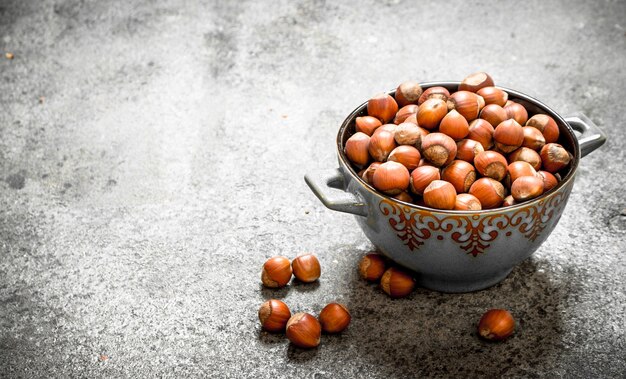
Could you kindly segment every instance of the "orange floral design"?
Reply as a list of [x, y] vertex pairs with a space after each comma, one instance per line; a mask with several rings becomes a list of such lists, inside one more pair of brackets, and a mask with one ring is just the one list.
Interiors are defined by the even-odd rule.
[[383, 215], [387, 216], [389, 224], [395, 231], [397, 235], [410, 250], [415, 251], [427, 240], [434, 236], [438, 239], [450, 238], [458, 244], [461, 249], [475, 257], [486, 252], [491, 243], [503, 232], [508, 238], [515, 229], [526, 238], [533, 242], [540, 236], [554, 215], [559, 214], [565, 204], [570, 191], [567, 187], [563, 190], [539, 202], [535, 205], [521, 208], [511, 215], [504, 213], [496, 213], [483, 216], [479, 214], [471, 215], [456, 215], [440, 216], [426, 210], [419, 210], [385, 199], [381, 200], [379, 207]]

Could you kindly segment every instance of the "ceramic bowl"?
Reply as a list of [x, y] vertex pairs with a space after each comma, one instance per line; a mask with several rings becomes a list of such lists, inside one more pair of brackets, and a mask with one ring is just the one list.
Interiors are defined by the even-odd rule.
[[[491, 210], [473, 211], [448, 211], [432, 209], [397, 200], [378, 191], [361, 179], [344, 154], [344, 143], [355, 131], [355, 118], [366, 114], [367, 101], [360, 105], [345, 119], [338, 132], [336, 144], [339, 168], [305, 174], [305, 182], [328, 209], [354, 214], [365, 235], [379, 251], [397, 263], [413, 271], [418, 285], [433, 290], [445, 292], [468, 292], [483, 289], [502, 281], [516, 265], [530, 256], [548, 237], [557, 224], [564, 210], [574, 183], [574, 178], [581, 158], [602, 145], [606, 139], [604, 133], [585, 116], [580, 113], [564, 118], [538, 100], [514, 90], [498, 87], [509, 93], [509, 98], [524, 105], [531, 116], [537, 113], [549, 114], [557, 123], [560, 130], [559, 143], [572, 153], [573, 158], [559, 185], [536, 199], [513, 206]], [[422, 84], [424, 89], [434, 86], [443, 86], [454, 92], [460, 82], [431, 82]]]

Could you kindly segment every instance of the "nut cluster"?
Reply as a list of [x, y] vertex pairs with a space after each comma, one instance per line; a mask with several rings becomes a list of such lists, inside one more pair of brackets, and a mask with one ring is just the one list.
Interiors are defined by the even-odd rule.
[[472, 211], [513, 205], [536, 198], [556, 186], [572, 158], [571, 154], [559, 143], [559, 128], [554, 119], [545, 113], [530, 115], [523, 105], [508, 99], [508, 92], [494, 86], [493, 78], [483, 72], [477, 72], [464, 79], [456, 92], [450, 93], [445, 87], [430, 87], [424, 91], [416, 81], [408, 81], [399, 85], [394, 95], [380, 94], [367, 101], [367, 115], [355, 118], [355, 134], [347, 139], [344, 148], [346, 156], [358, 171], [361, 178], [378, 190], [399, 200], [437, 209]]
[[288, 305], [281, 301], [276, 299], [270, 299], [261, 305], [258, 312], [258, 316], [262, 327], [266, 331], [275, 333], [284, 332], [291, 343], [300, 348], [313, 348], [319, 345], [322, 331], [329, 334], [339, 333], [347, 328], [351, 320], [351, 316], [347, 308], [343, 305], [335, 302], [327, 304], [321, 311], [317, 318], [308, 313], [300, 312], [292, 315]]
[[[270, 332], [284, 332], [293, 345], [302, 348], [313, 348], [319, 345], [322, 331], [330, 334], [342, 332], [350, 324], [351, 316], [348, 310], [344, 305], [337, 303], [330, 303], [324, 307], [317, 318], [310, 314], [303, 312], [292, 314], [286, 303], [276, 299], [270, 299], [261, 305], [258, 312], [258, 316], [263, 329]], [[282, 288], [290, 281], [292, 274], [299, 280], [306, 283], [314, 282], [320, 277], [321, 269], [318, 259], [312, 254], [306, 253], [298, 256], [291, 263], [288, 258], [281, 256], [276, 256], [269, 259], [264, 263], [262, 271], [262, 282], [264, 286], [271, 288]]]
[[361, 260], [359, 266], [359, 272], [361, 277], [366, 280], [372, 282], [379, 282], [382, 290], [393, 298], [400, 298], [408, 296], [412, 292], [415, 287], [415, 281], [410, 273], [395, 266], [390, 266], [385, 258], [376, 252], [372, 252], [365, 255]]
[[290, 262], [288, 258], [281, 256], [270, 257], [264, 264], [261, 277], [263, 285], [269, 288], [281, 288], [287, 285], [291, 279], [292, 275], [302, 282], [309, 283], [316, 281], [321, 276], [321, 267], [319, 261], [316, 256], [310, 253], [305, 253], [296, 257]]

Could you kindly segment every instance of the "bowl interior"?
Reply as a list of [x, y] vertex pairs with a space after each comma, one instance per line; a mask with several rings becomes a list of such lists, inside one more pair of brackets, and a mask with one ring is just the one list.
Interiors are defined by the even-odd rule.
[[[558, 143], [571, 153], [573, 158], [567, 168], [558, 173], [563, 177], [556, 187], [533, 200], [505, 208], [510, 210], [520, 206], [525, 206], [539, 201], [548, 195], [557, 191], [573, 178], [580, 158], [580, 147], [574, 131], [563, 118], [542, 102], [518, 91], [497, 86], [508, 93], [509, 99], [522, 104], [528, 112], [528, 117], [541, 113], [551, 116], [558, 125], [560, 133]], [[346, 140], [355, 133], [355, 121], [356, 117], [367, 115], [367, 100], [354, 110], [343, 122], [337, 135], [337, 147], [339, 159], [349, 168], [349, 173], [365, 187], [389, 199], [415, 208], [446, 213], [481, 213], [497, 211], [498, 209], [467, 212], [463, 211], [457, 211], [435, 210], [410, 203], [403, 202], [388, 196], [376, 190], [357, 175], [357, 172], [345, 155], [344, 148]], [[421, 84], [423, 89], [438, 86], [446, 87], [451, 93], [457, 91], [460, 82], [445, 81], [447, 82], [429, 82]], [[387, 92], [393, 96], [396, 90]]]

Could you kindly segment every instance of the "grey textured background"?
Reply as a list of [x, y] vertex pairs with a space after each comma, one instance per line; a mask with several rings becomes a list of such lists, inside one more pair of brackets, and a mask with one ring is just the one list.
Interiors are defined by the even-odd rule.
[[[296, 2], [104, 1], [0, 1], [0, 295], [0, 377], [176, 377], [180, 376], [302, 378], [361, 377], [624, 377], [626, 373], [626, 242], [625, 153], [626, 1], [508, 2], [447, 1]], [[477, 69], [490, 72], [498, 84], [535, 95], [563, 115], [582, 110], [609, 134], [607, 145], [582, 160], [572, 196], [558, 227], [537, 253], [514, 270], [504, 282], [483, 292], [454, 295], [418, 290], [407, 299], [393, 301], [357, 277], [356, 264], [371, 247], [351, 216], [325, 210], [301, 180], [308, 170], [336, 167], [334, 136], [344, 116], [365, 99], [404, 80], [459, 80]], [[328, 301], [344, 301], [353, 311], [353, 323], [342, 336], [324, 336], [320, 348], [305, 352], [291, 347], [283, 336], [266, 334], [258, 328], [257, 306], [270, 297], [282, 298], [293, 310], [317, 313]], [[292, 257], [305, 250], [319, 255], [324, 273], [315, 285], [293, 284], [276, 292], [259, 286], [260, 267], [266, 258], [279, 253]], [[504, 344], [489, 344], [478, 339], [474, 328], [482, 312], [493, 307], [509, 308], [519, 322], [516, 334]], [[4, 59], [4, 52], [14, 52], [14, 60]]]

